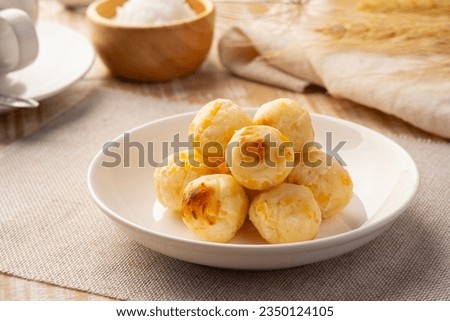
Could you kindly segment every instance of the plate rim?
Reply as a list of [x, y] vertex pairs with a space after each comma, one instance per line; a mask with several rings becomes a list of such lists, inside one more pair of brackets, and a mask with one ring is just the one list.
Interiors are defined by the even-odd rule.
[[[420, 183], [420, 174], [416, 163], [410, 154], [400, 145], [388, 137], [372, 129], [354, 122], [327, 115], [315, 113], [310, 113], [312, 118], [324, 119], [361, 130], [366, 131], [371, 134], [400, 150], [408, 159], [411, 163], [415, 180], [411, 192], [404, 201], [398, 208], [385, 218], [378, 220], [371, 224], [361, 226], [355, 229], [342, 233], [323, 238], [299, 242], [272, 244], [247, 244], [225, 243], [218, 243], [192, 239], [187, 239], [151, 230], [128, 220], [111, 209], [99, 199], [95, 192], [92, 180], [96, 167], [103, 153], [102, 149], [96, 153], [89, 166], [87, 174], [87, 185], [89, 193], [98, 207], [112, 220], [117, 223], [150, 236], [185, 245], [189, 245], [210, 250], [218, 249], [225, 250], [232, 250], [249, 251], [266, 252], [270, 250], [278, 252], [271, 252], [272, 255], [277, 253], [286, 251], [291, 252], [292, 249], [301, 249], [305, 251], [311, 250], [332, 248], [337, 246], [346, 244], [365, 237], [374, 234], [390, 224], [400, 216], [412, 202], [417, 193]], [[197, 111], [190, 111], [156, 119], [140, 125], [126, 132], [131, 134], [141, 130], [149, 126], [179, 118], [196, 115]], [[110, 141], [118, 141], [124, 137], [124, 132]], [[247, 112], [256, 110], [258, 108], [244, 108]]]

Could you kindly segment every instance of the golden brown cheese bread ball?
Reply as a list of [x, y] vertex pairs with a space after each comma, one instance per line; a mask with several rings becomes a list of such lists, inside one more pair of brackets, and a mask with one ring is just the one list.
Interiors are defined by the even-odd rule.
[[187, 184], [184, 189], [181, 214], [184, 222], [188, 227], [192, 231], [200, 238], [208, 241], [217, 242], [227, 242], [231, 240], [243, 224], [247, 215], [248, 209], [248, 201], [244, 190], [231, 175], [221, 174], [215, 174], [201, 177], [194, 180]]
[[227, 144], [236, 130], [252, 124], [252, 119], [243, 109], [228, 99], [217, 99], [210, 102], [199, 110], [189, 127], [189, 135], [194, 142], [200, 143], [200, 147], [196, 147], [199, 152], [205, 154], [205, 145], [210, 148], [210, 153], [214, 153], [218, 151], [211, 146], [215, 145], [220, 146], [219, 157], [224, 157]]
[[335, 158], [330, 158], [327, 165], [327, 157], [326, 152], [313, 148], [301, 160], [299, 164], [295, 167], [288, 177], [287, 182], [306, 186], [310, 188], [316, 200], [320, 207], [322, 214], [322, 218], [328, 218], [340, 212], [350, 201], [353, 195], [353, 184], [350, 176], [347, 170], [343, 168]]
[[318, 234], [321, 221], [321, 216], [320, 209], [310, 189], [304, 186], [293, 184], [284, 183], [265, 192], [263, 192], [256, 197], [251, 204], [249, 212], [249, 218], [264, 239], [270, 243], [284, 243], [304, 241], [314, 239]]
[[[208, 167], [203, 164], [201, 155], [193, 151], [183, 150], [178, 155], [173, 154], [168, 157], [167, 164], [166, 166], [156, 168], [154, 174], [154, 184], [158, 199], [162, 205], [172, 210], [177, 211], [181, 210], [182, 196], [183, 190], [187, 183], [188, 183], [194, 179], [206, 175], [221, 173], [229, 173], [229, 170], [224, 163], [216, 167]], [[179, 165], [184, 164], [184, 166]]]
[[293, 168], [295, 155], [292, 146], [286, 144], [289, 139], [278, 130], [270, 126], [258, 125], [251, 125], [243, 128], [237, 131], [231, 139], [228, 146], [229, 152], [226, 160], [230, 169], [232, 174], [240, 184], [249, 189], [254, 190], [264, 190], [282, 183]]
[[281, 98], [263, 104], [257, 111], [253, 119], [254, 124], [261, 125], [266, 125], [274, 127], [279, 130], [292, 141], [295, 152], [301, 152], [304, 144], [314, 140], [314, 133], [309, 112], [300, 106], [297, 102], [287, 98]]

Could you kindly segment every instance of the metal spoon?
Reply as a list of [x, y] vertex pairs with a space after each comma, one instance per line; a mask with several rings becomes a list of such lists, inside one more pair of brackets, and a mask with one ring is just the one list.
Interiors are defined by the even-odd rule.
[[33, 99], [23, 98], [14, 97], [2, 94], [0, 94], [0, 106], [16, 108], [35, 108], [39, 106], [39, 102]]

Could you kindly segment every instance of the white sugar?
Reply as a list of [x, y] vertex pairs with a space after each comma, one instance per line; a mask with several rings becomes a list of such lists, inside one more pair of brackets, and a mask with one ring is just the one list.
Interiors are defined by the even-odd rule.
[[120, 7], [118, 7], [114, 20], [118, 22], [130, 25], [158, 25], [182, 19], [190, 18], [196, 15], [195, 11], [193, 10], [185, 0], [129, 0]]

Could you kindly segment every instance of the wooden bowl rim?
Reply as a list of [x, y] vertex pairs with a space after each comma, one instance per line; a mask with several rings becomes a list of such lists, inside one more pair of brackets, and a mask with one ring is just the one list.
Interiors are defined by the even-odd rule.
[[132, 25], [121, 23], [116, 22], [112, 19], [101, 16], [97, 11], [97, 7], [101, 4], [109, 2], [109, 0], [97, 0], [89, 5], [86, 11], [87, 18], [94, 23], [115, 28], [128, 29], [162, 29], [167, 28], [176, 27], [189, 24], [202, 19], [214, 13], [215, 8], [213, 2], [209, 0], [196, 0], [204, 4], [205, 10], [199, 14], [194, 17], [190, 18], [175, 20], [167, 23], [155, 25], [150, 24], [146, 25]]

